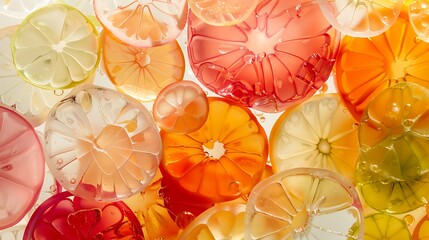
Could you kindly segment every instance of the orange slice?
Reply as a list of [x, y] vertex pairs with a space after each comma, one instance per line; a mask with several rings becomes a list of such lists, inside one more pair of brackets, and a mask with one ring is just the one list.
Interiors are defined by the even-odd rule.
[[103, 55], [104, 68], [113, 84], [121, 91], [141, 101], [151, 101], [155, 99], [158, 94], [163, 88], [172, 83], [183, 80], [185, 67], [184, 54], [176, 40], [162, 46], [148, 48], [134, 47], [121, 42], [115, 39], [107, 33], [103, 33], [101, 41], [104, 50]]
[[259, 2], [259, 0], [188, 0], [189, 7], [196, 16], [200, 19], [208, 24], [218, 26], [230, 26], [235, 25], [244, 21], [255, 9]]
[[186, 23], [187, 15], [187, 0], [169, 1], [145, 0], [94, 0], [94, 9], [96, 16], [104, 27], [106, 29], [123, 42], [136, 47], [150, 47], [162, 45], [171, 42], [176, 39], [183, 29]]
[[353, 185], [340, 175], [325, 169], [297, 168], [278, 173], [260, 182], [251, 192], [247, 206], [245, 218], [245, 239], [352, 239], [362, 239], [363, 233], [363, 216], [362, 207]]
[[169, 179], [187, 191], [201, 197], [207, 198], [214, 202], [218, 202], [237, 198], [244, 194], [249, 193], [252, 188], [260, 179], [265, 168], [268, 152], [267, 138], [264, 130], [255, 117], [247, 108], [238, 103], [219, 98], [209, 98], [209, 113], [206, 123], [198, 130], [188, 134], [171, 134], [161, 130], [163, 150], [163, 156], [160, 167], [164, 177]]
[[367, 38], [357, 38], [345, 36], [342, 41], [342, 45], [336, 63], [336, 77], [335, 82], [339, 93], [343, 101], [354, 117], [359, 121], [369, 102], [382, 90], [399, 82], [413, 82], [429, 88], [429, 65], [426, 63], [429, 56], [429, 43], [423, 42], [418, 38], [411, 25], [406, 14], [401, 14], [393, 26], [384, 33], [375, 37]]
[[347, 177], [350, 181], [354, 182], [354, 167], [359, 156], [359, 152], [357, 124], [354, 119], [341, 102], [339, 98], [336, 94], [325, 94], [314, 96], [310, 99], [294, 108], [286, 110], [279, 118], [274, 125], [271, 132], [270, 141], [270, 159], [275, 172], [280, 172], [291, 168], [304, 167], [325, 168], [343, 175]]

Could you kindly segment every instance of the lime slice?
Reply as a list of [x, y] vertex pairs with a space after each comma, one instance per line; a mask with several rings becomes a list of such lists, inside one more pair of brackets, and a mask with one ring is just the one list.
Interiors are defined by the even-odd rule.
[[29, 15], [20, 25], [13, 38], [11, 43], [11, 47], [14, 64], [20, 76], [26, 81], [41, 88], [52, 89], [61, 89], [70, 88], [90, 78], [96, 69], [100, 58], [100, 46], [98, 42], [98, 32], [94, 26], [83, 14], [73, 7], [57, 4], [59, 5], [49, 5], [38, 10]]
[[411, 236], [407, 226], [404, 222], [397, 218], [393, 216], [380, 213], [375, 214], [371, 215], [365, 217], [364, 222], [365, 227], [364, 234], [364, 238], [362, 239], [369, 240], [404, 240], [411, 239]]

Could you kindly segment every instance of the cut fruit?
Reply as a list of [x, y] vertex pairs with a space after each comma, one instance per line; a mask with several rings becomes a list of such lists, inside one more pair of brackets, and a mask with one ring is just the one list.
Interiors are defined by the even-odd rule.
[[338, 173], [346, 177], [352, 182], [354, 182], [354, 167], [359, 156], [359, 152], [357, 124], [352, 116], [342, 104], [338, 96], [333, 94], [324, 94], [314, 96], [307, 101], [294, 108], [286, 110], [278, 119], [272, 129], [270, 139], [270, 157], [273, 168], [275, 172], [280, 172], [288, 169], [301, 167], [324, 168]]
[[94, 10], [97, 17], [103, 26], [118, 39], [127, 44], [137, 47], [150, 47], [163, 45], [171, 42], [176, 39], [183, 29], [186, 23], [188, 10], [187, 0], [168, 1], [146, 0], [94, 0]]
[[174, 82], [183, 80], [185, 68], [185, 62], [183, 53], [177, 41], [173, 41], [162, 46], [146, 48], [134, 47], [121, 42], [105, 32], [102, 33], [103, 59], [104, 67], [107, 74], [114, 85], [121, 91], [141, 101], [153, 101], [163, 88]]
[[206, 123], [198, 130], [188, 134], [171, 134], [161, 130], [161, 136], [163, 144], [163, 156], [160, 167], [164, 177], [187, 191], [199, 197], [208, 199], [212, 202], [220, 202], [237, 198], [250, 192], [252, 188], [260, 179], [265, 168], [268, 152], [267, 138], [264, 130], [255, 117], [244, 105], [227, 100], [213, 97], [209, 99], [209, 113]]
[[391, 240], [412, 240], [411, 236], [407, 226], [404, 222], [394, 216], [380, 213], [375, 214], [371, 215], [365, 217], [364, 222], [365, 227], [364, 234], [364, 238], [362, 239], [369, 240], [378, 240], [382, 239]]
[[26, 17], [27, 15], [41, 7], [48, 4], [51, 0], [4, 0], [0, 1], [0, 14], [3, 14], [10, 17], [15, 18], [22, 19]]
[[80, 11], [87, 16], [87, 18], [91, 20], [95, 26], [99, 27], [100, 26], [100, 22], [98, 20], [95, 15], [93, 4], [93, 0], [53, 0], [54, 3], [65, 4], [74, 7]]
[[401, 14], [393, 26], [388, 29], [385, 33], [371, 38], [357, 38], [346, 36], [342, 39], [342, 45], [336, 63], [336, 73], [335, 82], [339, 94], [347, 107], [358, 122], [361, 118], [363, 113], [372, 99], [384, 89], [399, 82], [413, 82], [425, 87], [429, 87], [429, 66], [426, 61], [429, 57], [429, 44], [419, 39], [413, 29], [406, 14]]
[[98, 41], [98, 32], [92, 23], [81, 13], [76, 9], [70, 6], [57, 4], [58, 5], [49, 5], [38, 10], [29, 15], [20, 25], [14, 35], [11, 43], [11, 47], [14, 64], [20, 76], [26, 81], [41, 88], [52, 89], [63, 89], [70, 88], [84, 81], [92, 76], [98, 65], [101, 50]]
[[415, 239], [424, 240], [428, 240], [429, 238], [429, 219], [427, 215], [425, 215], [419, 222], [414, 230], [412, 235], [414, 240]]
[[203, 21], [208, 24], [218, 26], [230, 26], [238, 24], [242, 22], [254, 11], [256, 7], [260, 0], [188, 0], [189, 7], [196, 16]]
[[333, 172], [323, 169], [297, 168], [278, 173], [262, 181], [254, 187], [249, 197], [245, 218], [245, 239], [328, 239], [332, 240], [341, 239], [362, 239], [363, 233], [363, 214], [362, 207], [354, 187], [347, 179]]

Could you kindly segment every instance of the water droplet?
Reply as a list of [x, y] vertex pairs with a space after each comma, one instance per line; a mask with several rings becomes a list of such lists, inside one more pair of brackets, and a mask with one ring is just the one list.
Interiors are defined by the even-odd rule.
[[49, 189], [50, 189], [51, 194], [56, 194], [57, 193], [57, 189], [56, 185], [51, 185]]
[[405, 215], [403, 219], [407, 226], [409, 226], [413, 224], [415, 220], [413, 216], [411, 215]]
[[228, 190], [234, 195], [241, 195], [243, 190], [243, 184], [242, 186], [241, 182], [236, 181], [229, 183]]
[[59, 158], [60, 159], [57, 159], [56, 163], [60, 165], [63, 163], [63, 159]]
[[380, 173], [381, 171], [381, 170], [378, 165], [374, 164], [370, 164], [370, 166], [369, 167], [372, 172], [376, 173]]
[[208, 95], [209, 94], [208, 91], [205, 91], [205, 94]]
[[70, 182], [71, 184], [75, 184], [76, 183], [76, 179], [72, 178], [71, 177]]
[[422, 40], [418, 37], [415, 37], [414, 40], [415, 43], [420, 43], [421, 41]]
[[320, 89], [319, 88], [319, 93], [322, 94], [326, 93], [328, 89], [328, 86], [325, 82], [325, 85], [324, 83]]
[[406, 112], [410, 111], [412, 107], [411, 108], [411, 104], [406, 104], [403, 106], [403, 110]]
[[403, 126], [407, 128], [409, 128], [413, 126], [414, 121], [410, 119], [405, 119], [403, 122]]
[[242, 58], [245, 63], [247, 64], [251, 64], [255, 61], [254, 56], [254, 55], [249, 54], [244, 56], [242, 57], [244, 58]]
[[62, 96], [64, 94], [64, 90], [60, 90], [56, 89], [54, 91], [54, 95], [58, 96]]
[[352, 127], [354, 129], [360, 128], [359, 127], [359, 123], [355, 122]]
[[179, 228], [184, 229], [194, 220], [196, 216], [192, 213], [187, 211], [181, 211], [176, 217], [175, 222]]
[[265, 122], [266, 120], [267, 119], [263, 116], [262, 116], [259, 118], [260, 122]]
[[7, 164], [9, 165], [6, 165], [0, 168], [0, 170], [5, 171], [9, 171], [13, 170], [13, 166], [11, 164]]

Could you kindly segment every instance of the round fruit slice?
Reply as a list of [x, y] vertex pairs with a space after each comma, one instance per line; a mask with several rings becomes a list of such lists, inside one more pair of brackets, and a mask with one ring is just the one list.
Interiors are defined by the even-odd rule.
[[96, 18], [93, 6], [93, 0], [53, 0], [54, 3], [65, 4], [76, 8], [84, 14], [92, 21], [95, 26], [100, 26], [100, 24], [97, 18]]
[[206, 23], [211, 25], [220, 26], [230, 26], [238, 24], [242, 22], [254, 11], [256, 7], [260, 0], [188, 0], [189, 7], [196, 16]]
[[150, 47], [163, 45], [176, 39], [183, 29], [186, 23], [188, 9], [187, 0], [166, 1], [150, 0], [94, 0], [94, 10], [97, 17], [103, 26], [117, 38], [127, 44], [137, 47]]
[[179, 238], [181, 240], [190, 240], [205, 239], [209, 240], [222, 239], [244, 239], [244, 217], [246, 208], [246, 204], [234, 203], [221, 203], [207, 210], [195, 219], [184, 231]]
[[403, 0], [395, 1], [397, 0], [364, 0], [360, 1], [336, 0], [331, 1], [325, 0], [317, 0], [325, 16], [332, 25], [335, 28], [345, 35], [356, 37], [373, 37], [381, 34], [394, 24], [401, 10]]
[[42, 186], [44, 178], [44, 161], [43, 150], [38, 137], [32, 126], [23, 118], [18, 114], [6, 108], [0, 106], [0, 229], [8, 228], [19, 222], [36, 202]]
[[412, 240], [411, 236], [407, 226], [404, 222], [394, 216], [380, 213], [375, 214], [371, 215], [365, 217], [364, 222], [365, 227], [364, 234], [364, 238], [362, 239], [369, 240], [377, 240], [381, 239], [392, 240]]
[[429, 57], [429, 43], [420, 40], [412, 28], [407, 15], [401, 14], [393, 26], [384, 33], [375, 37], [367, 38], [356, 38], [349, 36], [345, 36], [342, 41], [342, 45], [336, 63], [336, 75], [335, 82], [339, 93], [343, 101], [356, 120], [360, 120], [370, 101], [382, 90], [399, 82], [413, 82], [429, 88], [429, 66], [426, 61]]
[[84, 81], [92, 76], [98, 65], [100, 57], [100, 47], [98, 41], [98, 32], [94, 26], [83, 14], [73, 7], [57, 4], [59, 5], [49, 5], [38, 10], [29, 15], [20, 25], [11, 42], [11, 46], [14, 64], [20, 76], [25, 80], [32, 84], [42, 88], [51, 89], [61, 89], [70, 88]]
[[29, 14], [39, 8], [49, 3], [51, 1], [49, 0], [3, 0], [1, 1], [0, 2], [0, 14], [3, 14], [10, 17], [17, 18], [21, 19], [26, 17]]
[[353, 185], [340, 175], [325, 169], [297, 168], [278, 173], [262, 181], [255, 186], [249, 197], [245, 218], [245, 239], [351, 239], [362, 239], [363, 233], [363, 216], [362, 207]]
[[429, 218], [426, 214], [419, 222], [414, 230], [412, 235], [413, 239], [425, 240], [429, 239]]
[[163, 156], [160, 167], [164, 177], [175, 183], [184, 189], [198, 196], [207, 198], [214, 202], [218, 202], [237, 198], [244, 194], [249, 193], [252, 188], [260, 179], [265, 167], [268, 153], [268, 147], [266, 135], [264, 130], [255, 117], [247, 108], [240, 104], [220, 98], [209, 98], [209, 113], [206, 123], [198, 130], [188, 134], [171, 134], [161, 130], [161, 136], [163, 144]]
[[357, 124], [352, 116], [342, 104], [338, 96], [333, 94], [314, 95], [312, 98], [292, 109], [287, 110], [281, 115], [272, 128], [270, 139], [270, 157], [273, 168], [275, 172], [280, 172], [291, 168], [304, 167], [325, 168], [345, 176], [352, 182], [354, 182], [354, 167], [359, 156], [359, 152]]
[[198, 130], [207, 120], [209, 108], [206, 94], [198, 84], [190, 81], [182, 81], [173, 83], [164, 88], [158, 95], [153, 106], [153, 112], [154, 120], [163, 131], [174, 133], [189, 133]]
[[3, 67], [0, 68], [0, 102], [15, 110], [28, 120], [35, 128], [45, 121], [51, 108], [68, 94], [68, 90], [62, 90], [58, 91], [41, 89], [22, 80], [18, 75], [13, 65], [13, 62], [10, 50], [10, 41], [14, 32], [18, 29], [18, 26], [11, 26], [6, 28], [0, 29], [0, 63]]
[[159, 165], [161, 150], [161, 141], [158, 130], [150, 114], [142, 104], [131, 97], [113, 90], [91, 85], [84, 85], [76, 88], [62, 101], [52, 109], [45, 127], [45, 138], [46, 144], [45, 159], [53, 175], [64, 188], [77, 196], [88, 199], [93, 199], [101, 201], [115, 201], [129, 197], [142, 191], [151, 181], [155, 175]]
[[427, 27], [429, 23], [428, 18], [429, 14], [428, 9], [429, 2], [426, 0], [414, 0], [410, 5], [409, 3], [408, 10], [409, 18], [412, 26], [419, 38], [426, 42], [429, 42], [429, 28]]
[[173, 41], [162, 46], [148, 48], [136, 47], [124, 44], [103, 31], [102, 35], [103, 57], [104, 68], [113, 84], [121, 91], [141, 101], [151, 101], [155, 99], [158, 94], [163, 88], [172, 83], [183, 80], [185, 68], [185, 62], [183, 53], [177, 41]]

